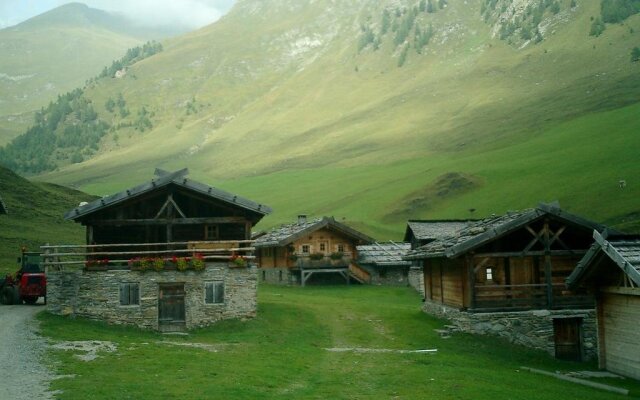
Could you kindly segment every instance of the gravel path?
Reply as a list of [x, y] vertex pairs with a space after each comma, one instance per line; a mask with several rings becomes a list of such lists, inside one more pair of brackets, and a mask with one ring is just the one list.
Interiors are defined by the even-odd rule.
[[37, 322], [34, 317], [38, 312], [43, 311], [44, 307], [40, 305], [32, 306], [25, 305], [13, 306], [0, 305], [0, 399], [24, 400], [43, 399], [53, 399], [53, 395], [48, 388], [53, 375], [41, 361], [47, 346], [45, 340], [36, 335], [37, 328]]

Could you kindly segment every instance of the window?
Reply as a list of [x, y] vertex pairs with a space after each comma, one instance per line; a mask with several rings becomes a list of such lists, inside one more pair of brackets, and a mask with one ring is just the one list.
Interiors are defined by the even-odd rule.
[[205, 304], [219, 304], [224, 303], [224, 282], [218, 281], [214, 281], [212, 282], [205, 282]]
[[120, 305], [126, 306], [129, 305], [139, 305], [140, 303], [139, 287], [139, 283], [120, 283]]
[[492, 281], [493, 279], [493, 272], [492, 267], [488, 267], [487, 269], [486, 267], [486, 280], [488, 281]]
[[326, 250], [326, 244], [324, 243], [320, 243], [320, 250], [321, 252], [325, 252]]
[[215, 240], [219, 238], [219, 230], [217, 225], [205, 225], [205, 240]]
[[301, 246], [301, 252], [304, 254], [309, 254], [310, 252], [310, 245], [306, 244]]
[[345, 250], [345, 248], [344, 244], [338, 244], [337, 247], [337, 252], [342, 252], [342, 254]]

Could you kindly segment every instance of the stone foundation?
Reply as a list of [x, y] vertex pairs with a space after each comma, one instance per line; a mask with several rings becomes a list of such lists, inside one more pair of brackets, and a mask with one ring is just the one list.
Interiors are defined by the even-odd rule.
[[513, 312], [475, 313], [463, 311], [437, 303], [426, 301], [423, 307], [423, 311], [434, 316], [447, 319], [461, 331], [475, 334], [494, 335], [506, 339], [510, 342], [545, 351], [555, 356], [554, 329], [553, 320], [557, 318], [582, 318], [582, 355], [583, 360], [597, 359], [597, 335], [596, 314], [595, 310], [537, 310]]
[[258, 271], [258, 278], [260, 282], [264, 282], [272, 284], [289, 285], [300, 285], [300, 279], [299, 272], [296, 274], [288, 268], [260, 268]]
[[370, 283], [374, 285], [395, 286], [409, 286], [409, 267], [405, 266], [378, 266], [362, 265], [360, 266], [369, 272], [371, 279]]
[[[101, 320], [114, 324], [133, 325], [147, 329], [158, 329], [158, 303], [159, 283], [184, 283], [185, 297], [185, 324], [187, 329], [206, 326], [224, 319], [246, 318], [255, 317], [257, 310], [257, 268], [229, 268], [228, 263], [207, 263], [205, 270], [198, 272], [192, 270], [181, 272], [174, 270], [166, 270], [161, 272], [149, 271], [145, 272], [126, 270], [88, 271], [47, 271], [47, 296], [48, 310], [54, 314], [77, 316], [97, 320]], [[219, 304], [205, 304], [205, 283], [209, 281], [224, 281], [224, 302]], [[120, 287], [122, 283], [139, 283], [140, 305], [120, 305]]]

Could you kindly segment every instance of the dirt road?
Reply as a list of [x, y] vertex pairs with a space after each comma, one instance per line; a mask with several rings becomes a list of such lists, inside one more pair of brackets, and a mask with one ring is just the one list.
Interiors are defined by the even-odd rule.
[[10, 306], [0, 305], [0, 399], [26, 400], [39, 399], [53, 399], [53, 395], [48, 391], [49, 383], [54, 376], [42, 361], [47, 345], [43, 339], [36, 335], [37, 325], [34, 315], [45, 309], [42, 305], [30, 306], [26, 305]]

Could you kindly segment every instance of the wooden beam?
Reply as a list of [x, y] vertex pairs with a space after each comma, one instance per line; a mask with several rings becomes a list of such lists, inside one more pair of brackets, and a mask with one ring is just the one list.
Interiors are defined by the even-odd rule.
[[129, 226], [160, 225], [166, 225], [170, 223], [175, 224], [216, 224], [235, 223], [242, 224], [246, 223], [246, 219], [243, 217], [205, 217], [201, 218], [186, 218], [164, 219], [126, 219], [90, 221], [86, 224], [93, 226]]
[[476, 300], [475, 281], [475, 273], [476, 271], [473, 265], [473, 258], [469, 254], [466, 258], [466, 261], [465, 265], [467, 269], [468, 278], [469, 284], [469, 307], [474, 309]]
[[543, 228], [544, 234], [544, 240], [543, 240], [545, 255], [544, 253], [545, 265], [545, 280], [547, 296], [547, 305], [550, 310], [553, 306], [553, 297], [551, 256], [549, 226], [549, 220], [545, 219]]
[[497, 258], [510, 257], [515, 257], [540, 256], [548, 255], [555, 256], [567, 256], [582, 255], [586, 254], [588, 250], [581, 250], [553, 250], [529, 251], [525, 253], [521, 252], [504, 252], [482, 253], [475, 254], [473, 257], [476, 258], [480, 258], [493, 257]]

